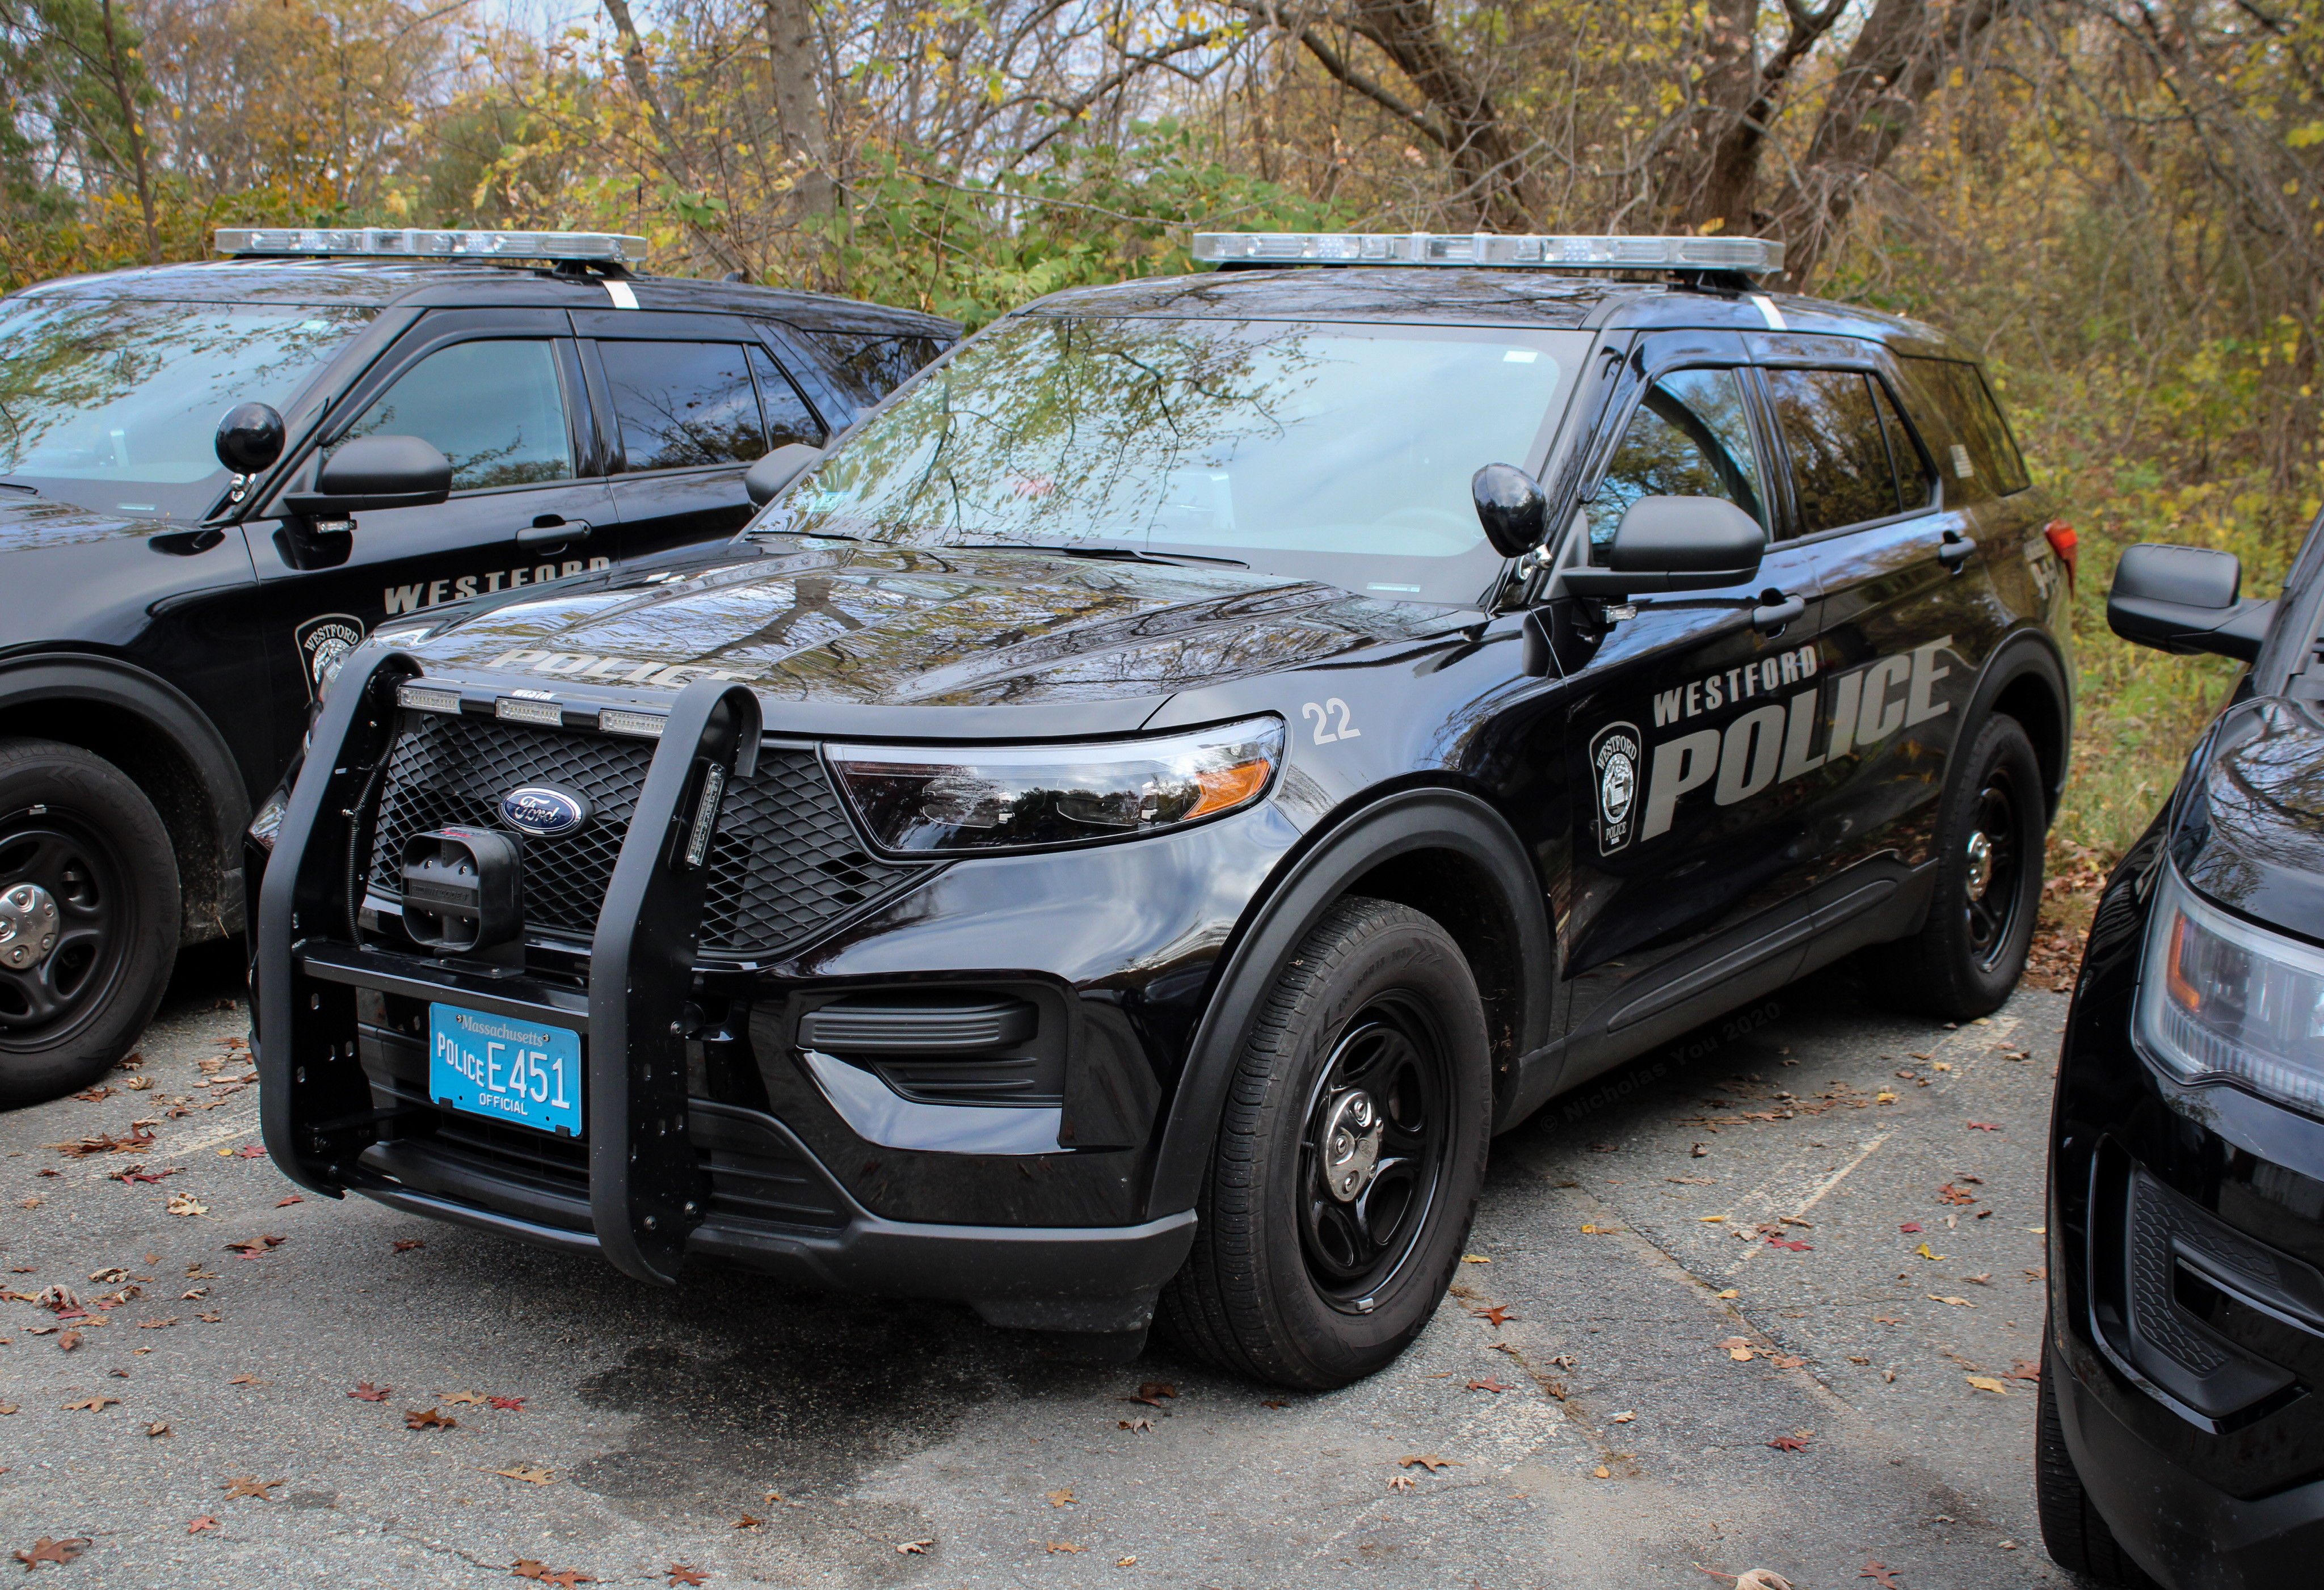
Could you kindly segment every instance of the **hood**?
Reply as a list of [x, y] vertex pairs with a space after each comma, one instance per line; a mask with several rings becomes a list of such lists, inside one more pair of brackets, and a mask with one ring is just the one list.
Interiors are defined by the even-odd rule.
[[808, 550], [740, 544], [709, 565], [622, 576], [618, 572], [493, 607], [414, 641], [390, 625], [382, 638], [411, 651], [429, 675], [473, 681], [487, 674], [597, 698], [637, 697], [658, 704], [700, 676], [742, 679], [761, 696], [770, 731], [982, 738], [993, 733], [1061, 735], [1126, 731], [1145, 721], [1169, 696], [1188, 688], [1321, 662], [1362, 647], [1448, 628], [1446, 610], [1356, 596], [1330, 585], [1238, 570], [1084, 559], [1035, 552], [853, 547]]
[[2220, 720], [2210, 752], [2176, 825], [2172, 853], [2190, 887], [2239, 913], [2311, 939], [2323, 937], [2324, 910], [2324, 725], [2316, 703], [2271, 696], [2238, 705]]
[[161, 534], [198, 535], [201, 533], [158, 518], [142, 518], [99, 512], [40, 496], [18, 487], [0, 487], [0, 553], [42, 549], [119, 538], [144, 539]]

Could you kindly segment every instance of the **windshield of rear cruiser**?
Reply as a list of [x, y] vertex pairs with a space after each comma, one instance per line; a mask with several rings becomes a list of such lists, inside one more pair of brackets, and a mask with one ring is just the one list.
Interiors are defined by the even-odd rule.
[[99, 511], [195, 519], [211, 511], [229, 480], [215, 454], [216, 427], [228, 409], [249, 400], [286, 408], [316, 371], [374, 316], [374, 309], [338, 306], [248, 305], [36, 296], [0, 302], [0, 476], [37, 489], [47, 496]]
[[920, 379], [757, 520], [747, 533], [841, 536], [917, 547], [997, 544], [1122, 550], [1231, 559], [1265, 574], [1310, 578], [1384, 598], [1469, 605], [1487, 588], [1501, 561], [1484, 539], [1471, 503], [1471, 476], [1487, 463], [1537, 464], [1590, 341], [1587, 334], [1508, 329], [1032, 316], [992, 327]]

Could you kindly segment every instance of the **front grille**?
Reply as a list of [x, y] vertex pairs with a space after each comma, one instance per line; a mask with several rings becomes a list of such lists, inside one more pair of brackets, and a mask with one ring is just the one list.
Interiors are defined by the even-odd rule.
[[[527, 925], [587, 938], [592, 933], [655, 747], [650, 741], [511, 724], [495, 719], [412, 712], [404, 714], [382, 788], [369, 877], [374, 892], [400, 898], [401, 853], [411, 835], [448, 825], [503, 828], [498, 804], [506, 793], [526, 783], [557, 785], [588, 796], [595, 815], [576, 832], [552, 840], [521, 836]], [[710, 879], [699, 941], [705, 951], [777, 953], [908, 886], [926, 866], [884, 862], [862, 850], [816, 757], [808, 750], [764, 747], [754, 777], [730, 784], [708, 859]]]

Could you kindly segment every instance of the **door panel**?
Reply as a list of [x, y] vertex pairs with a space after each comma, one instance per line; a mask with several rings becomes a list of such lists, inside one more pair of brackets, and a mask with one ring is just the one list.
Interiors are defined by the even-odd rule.
[[[1578, 832], [1563, 931], [1568, 1032], [1584, 1048], [1613, 1024], [1631, 1025], [1656, 1008], [1654, 991], [1664, 978], [1683, 975], [1694, 952], [1722, 954], [1712, 942], [1805, 887], [1799, 782], [1814, 724], [1821, 592], [1813, 553], [1781, 541], [1771, 546], [1756, 579], [1730, 589], [1637, 599], [1637, 615], [1616, 623], [1573, 676], [1569, 694], [1567, 776], [1593, 818]], [[1584, 513], [1594, 545], [1608, 542], [1627, 502], [1646, 494], [1721, 495], [1770, 526], [1783, 523], [1781, 491], [1765, 418], [1738, 336], [1695, 332], [1643, 338], [1631, 361], [1628, 413]], [[1757, 965], [1781, 977], [1801, 952], [1795, 934], [1758, 944], [1728, 976]], [[1784, 623], [1775, 610], [1791, 598], [1801, 606]]]

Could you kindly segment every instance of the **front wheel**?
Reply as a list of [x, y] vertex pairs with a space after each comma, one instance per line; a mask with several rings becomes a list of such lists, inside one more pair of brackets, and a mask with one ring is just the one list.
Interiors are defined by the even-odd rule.
[[142, 791], [111, 763], [79, 749], [50, 740], [0, 739], [0, 1107], [35, 1103], [94, 1081], [127, 1051], [151, 1017], [167, 985], [178, 937], [180, 896], [175, 860], [165, 825]]
[[1359, 1379], [1390, 1363], [1428, 1322], [1457, 1265], [1482, 1184], [1489, 1128], [1489, 1059], [1485, 1021], [1474, 979], [1457, 945], [1437, 923], [1401, 905], [1354, 897], [1339, 902], [1277, 971], [1272, 989], [1239, 1059], [1200, 1204], [1195, 1245], [1163, 1299], [1162, 1322], [1185, 1346], [1222, 1367], [1289, 1387], [1324, 1391]]
[[2039, 761], [2023, 727], [2012, 717], [1996, 715], [1986, 721], [1956, 764], [1958, 773], [1942, 795], [1937, 820], [1933, 896], [1923, 929], [1911, 938], [1869, 949], [1864, 956], [1884, 1000], [1900, 1007], [1962, 1021], [1988, 1013], [2006, 1000], [2021, 976], [2039, 913], [2047, 809]]
[[2038, 1517], [2045, 1548], [2060, 1567], [2119, 1590], [2160, 1590], [2159, 1586], [2122, 1549], [2089, 1496], [2065, 1442], [2052, 1374], [2064, 1373], [2057, 1355], [2052, 1354], [2045, 1364], [2039, 1392], [2036, 1440], [2036, 1495]]

